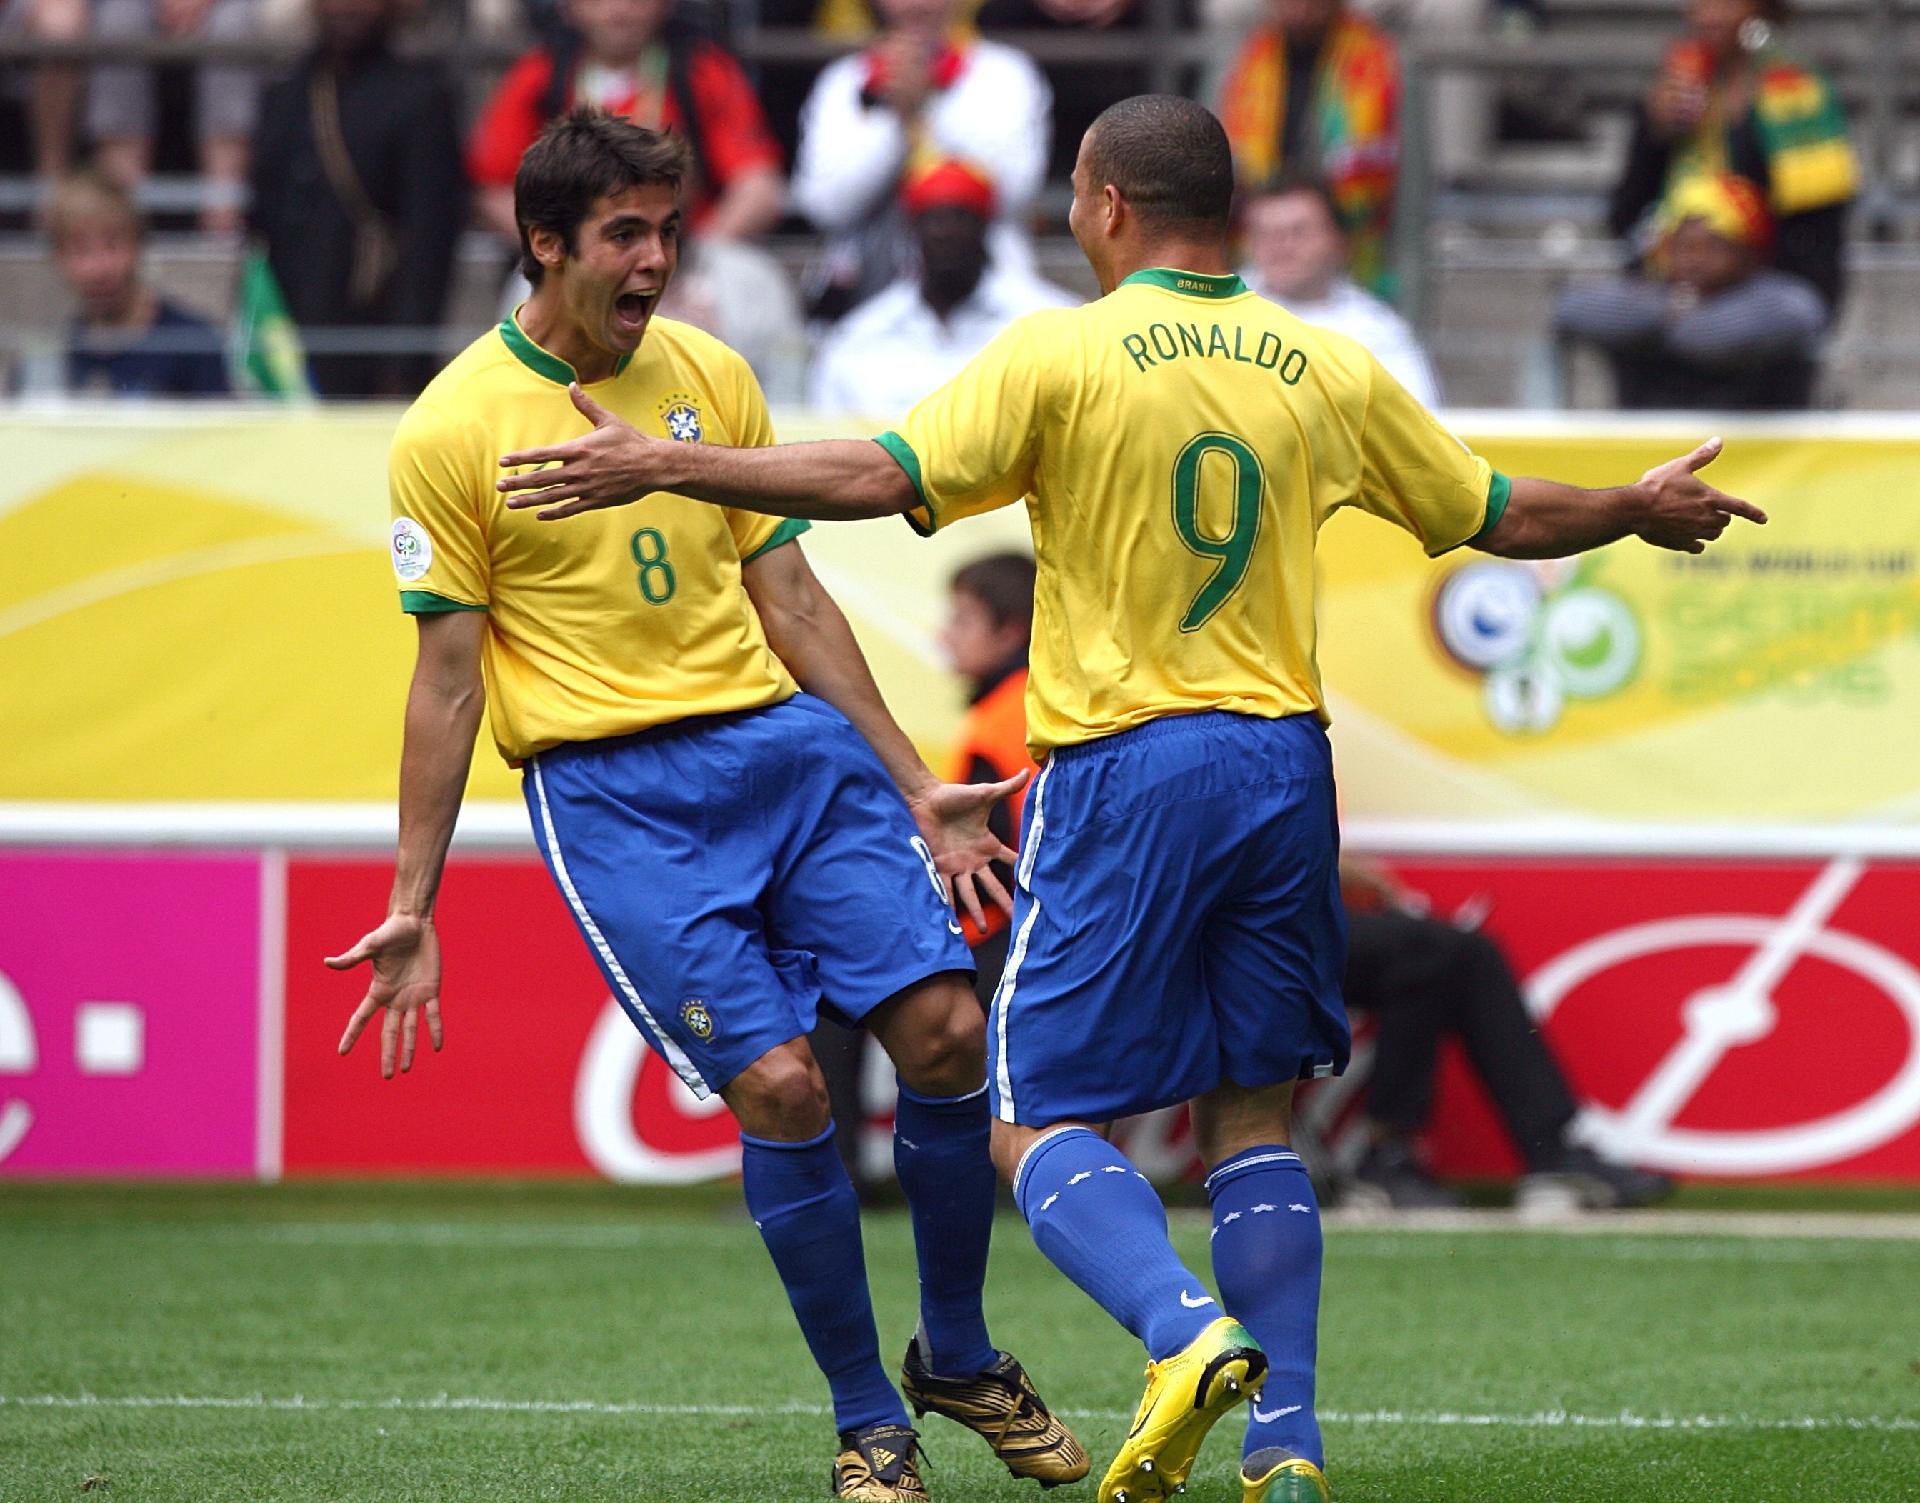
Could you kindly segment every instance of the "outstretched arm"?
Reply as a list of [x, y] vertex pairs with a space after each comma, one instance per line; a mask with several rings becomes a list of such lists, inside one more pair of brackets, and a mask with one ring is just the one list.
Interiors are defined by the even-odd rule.
[[541, 520], [553, 520], [589, 510], [628, 504], [648, 494], [663, 491], [739, 509], [780, 516], [825, 520], [852, 520], [904, 513], [920, 501], [911, 478], [879, 444], [861, 439], [742, 448], [676, 442], [644, 435], [600, 406], [574, 385], [568, 390], [576, 408], [596, 425], [591, 433], [565, 443], [507, 454], [499, 461], [503, 468], [552, 466], [506, 476], [496, 483], [512, 509], [538, 507]]
[[1543, 479], [1514, 478], [1507, 507], [1492, 530], [1472, 544], [1487, 552], [1513, 558], [1558, 558], [1589, 550], [1628, 536], [1637, 536], [1654, 546], [1697, 554], [1721, 534], [1735, 516], [1764, 525], [1766, 514], [1748, 502], [1724, 494], [1700, 478], [1697, 473], [1721, 453], [1722, 441], [1714, 437], [1690, 453], [1648, 471], [1636, 484], [1595, 491]]
[[951, 892], [978, 924], [984, 922], [976, 882], [993, 901], [1010, 910], [1012, 902], [991, 870], [992, 861], [1013, 859], [1013, 854], [987, 827], [992, 808], [1024, 784], [1026, 772], [1004, 782], [978, 785], [948, 785], [933, 774], [888, 710], [843, 613], [818, 580], [798, 544], [790, 542], [761, 554], [743, 568], [743, 582], [774, 650], [803, 688], [843, 712], [874, 750], [907, 803]]
[[395, 878], [386, 919], [345, 953], [325, 959], [328, 966], [341, 971], [371, 960], [372, 974], [366, 995], [352, 1016], [338, 1048], [345, 1055], [374, 1016], [384, 1009], [380, 1057], [382, 1077], [411, 1069], [420, 1014], [425, 1014], [432, 1046], [438, 1051], [443, 1041], [439, 1009], [440, 961], [432, 914], [446, 854], [460, 806], [484, 698], [479, 658], [487, 620], [484, 612], [463, 610], [418, 615], [418, 654], [407, 703], [399, 792], [399, 837]]

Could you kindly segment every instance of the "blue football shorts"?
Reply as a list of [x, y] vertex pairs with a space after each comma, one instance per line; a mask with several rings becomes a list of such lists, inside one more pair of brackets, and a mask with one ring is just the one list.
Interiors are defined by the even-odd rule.
[[1341, 992], [1346, 936], [1339, 890], [1337, 817], [1329, 741], [1311, 715], [1275, 719], [1207, 712], [1165, 717], [1131, 730], [1053, 752], [1028, 799], [1009, 958], [989, 1016], [989, 1080], [1000, 1119], [1040, 1127], [1067, 1120], [1102, 1122], [1191, 1099], [1225, 1083], [1256, 1087], [1343, 1071], [1351, 1045]]
[[622, 737], [562, 745], [527, 762], [523, 786], [539, 848], [614, 995], [651, 1045], [701, 1099], [717, 1092], [767, 1050], [810, 1032], [822, 1010], [852, 1025], [891, 996], [936, 973], [974, 970], [928, 848], [873, 750], [841, 713], [819, 698], [800, 694], [768, 708], [685, 720]]

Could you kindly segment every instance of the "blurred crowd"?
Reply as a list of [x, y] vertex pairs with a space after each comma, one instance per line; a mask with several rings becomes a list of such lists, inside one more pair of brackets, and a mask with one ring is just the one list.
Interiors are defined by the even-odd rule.
[[[696, 162], [682, 262], [664, 311], [708, 328], [747, 355], [775, 400], [870, 417], [898, 413], [950, 374], [1012, 318], [1076, 298], [1039, 274], [1035, 239], [1065, 233], [1057, 194], [1083, 127], [1110, 100], [1145, 87], [1143, 68], [1123, 62], [1044, 66], [997, 35], [1124, 31], [1144, 24], [1134, 0], [762, 0], [755, 24], [801, 28], [845, 48], [796, 87], [762, 83], [726, 42], [741, 16], [690, 0], [473, 0], [472, 25], [531, 42], [488, 89], [454, 75], [446, 49], [403, 45], [431, 20], [419, 0], [0, 0], [0, 31], [56, 39], [194, 38], [185, 70], [129, 61], [40, 61], [5, 76], [22, 171], [41, 183], [34, 215], [75, 306], [61, 369], [39, 381], [75, 392], [165, 396], [310, 390], [327, 397], [403, 396], [418, 390], [454, 338], [443, 338], [460, 247], [476, 231], [498, 244], [502, 313], [517, 301], [512, 183], [519, 156], [551, 117], [583, 102], [683, 134]], [[1615, 275], [1564, 288], [1553, 309], [1554, 338], [1601, 356], [1624, 408], [1792, 409], [1814, 402], [1822, 347], [1843, 300], [1847, 221], [1860, 176], [1845, 114], [1832, 83], [1793, 48], [1781, 0], [1675, 0], [1673, 39], [1639, 106], [1607, 212], [1622, 259]], [[1427, 403], [1445, 398], [1414, 329], [1395, 307], [1394, 216], [1405, 118], [1395, 37], [1348, 0], [1185, 0], [1195, 78], [1229, 132], [1240, 180], [1244, 280], [1309, 320], [1354, 336]], [[187, 143], [199, 181], [195, 227], [241, 243], [232, 318], [218, 321], [156, 294], [142, 270], [148, 218], [138, 206], [166, 128]], [[280, 77], [262, 77], [237, 42], [297, 30], [305, 49]], [[1493, 14], [1473, 3], [1474, 24], [1536, 24], [1524, 4]], [[1435, 3], [1416, 16], [1457, 27], [1461, 7]]]

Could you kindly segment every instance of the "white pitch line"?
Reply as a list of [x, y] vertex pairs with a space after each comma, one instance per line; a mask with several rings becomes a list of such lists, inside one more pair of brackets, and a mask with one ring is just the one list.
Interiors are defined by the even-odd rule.
[[[1895, 1275], [1920, 1266], [1920, 1253], [1910, 1244], [1882, 1241], [1774, 1241], [1734, 1239], [1709, 1242], [1686, 1239], [1607, 1239], [1589, 1238], [1554, 1246], [1536, 1243], [1522, 1249], [1502, 1249], [1496, 1256], [1513, 1261], [1528, 1256], [1555, 1259], [1577, 1259], [1606, 1263], [1643, 1263], [1674, 1267], [1682, 1265], [1816, 1265], [1857, 1270], [1870, 1265]], [[1459, 1255], [1459, 1243], [1435, 1239], [1424, 1242], [1399, 1238], [1370, 1240], [1353, 1238], [1329, 1241], [1329, 1259], [1399, 1264], [1422, 1259], [1451, 1262]]]
[[[413, 1246], [577, 1250], [610, 1250], [680, 1246], [691, 1240], [731, 1241], [740, 1235], [745, 1219], [718, 1215], [698, 1221], [552, 1220], [510, 1224], [483, 1221], [310, 1219], [281, 1222], [184, 1222], [134, 1219], [56, 1224], [0, 1221], [0, 1240], [40, 1240], [50, 1237], [131, 1238], [324, 1247]], [[1356, 1236], [1416, 1243], [1437, 1234], [1588, 1239], [1617, 1243], [1639, 1240], [1661, 1247], [1695, 1242], [1706, 1256], [1741, 1243], [1821, 1244], [1803, 1250], [1845, 1254], [1845, 1243], [1920, 1243], [1920, 1215], [1905, 1213], [1762, 1213], [1650, 1211], [1600, 1213], [1541, 1219], [1503, 1210], [1403, 1213], [1334, 1210], [1323, 1216], [1326, 1229], [1342, 1242]], [[1176, 1227], [1199, 1223], [1207, 1212], [1176, 1209], [1171, 1216]]]
[[[0, 1395], [0, 1407], [53, 1409], [202, 1410], [325, 1413], [488, 1413], [660, 1417], [826, 1416], [831, 1410], [823, 1405], [717, 1405], [575, 1400], [520, 1400], [440, 1395], [427, 1399], [330, 1399], [303, 1396], [102, 1395], [80, 1394]], [[1920, 1416], [1844, 1415], [1761, 1416], [1738, 1414], [1644, 1414], [1628, 1411], [1597, 1415], [1554, 1410], [1519, 1413], [1328, 1409], [1318, 1412], [1321, 1422], [1335, 1424], [1522, 1429], [1587, 1429], [1644, 1431], [1830, 1431], [1920, 1433]], [[1067, 1418], [1121, 1421], [1131, 1417], [1131, 1411], [1112, 1409], [1060, 1409]]]
[[47, 1235], [105, 1236], [108, 1240], [149, 1238], [173, 1241], [327, 1248], [414, 1246], [459, 1249], [511, 1249], [573, 1251], [654, 1249], [683, 1247], [691, 1241], [730, 1241], [740, 1236], [745, 1219], [732, 1222], [717, 1221], [697, 1228], [685, 1224], [555, 1223], [515, 1225], [430, 1222], [291, 1222], [282, 1224], [142, 1222], [117, 1221], [109, 1227], [76, 1224], [60, 1228], [15, 1226], [0, 1228], [0, 1236], [33, 1241]]
[[1510, 1210], [1491, 1209], [1402, 1213], [1339, 1209], [1323, 1214], [1323, 1223], [1329, 1231], [1409, 1234], [1454, 1233], [1701, 1240], [1724, 1239], [1773, 1240], [1920, 1240], [1920, 1215], [1901, 1212], [1738, 1212], [1649, 1210], [1566, 1215], [1548, 1218]]

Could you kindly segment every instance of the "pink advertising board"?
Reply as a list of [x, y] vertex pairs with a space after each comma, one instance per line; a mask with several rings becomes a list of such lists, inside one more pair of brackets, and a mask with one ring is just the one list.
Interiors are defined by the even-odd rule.
[[[276, 1169], [278, 1095], [262, 1077], [262, 1057], [278, 1058], [278, 981], [263, 972], [263, 919], [278, 922], [275, 902], [263, 916], [262, 888], [278, 871], [259, 857], [0, 853], [0, 1177], [71, 1175], [247, 1176]], [[262, 991], [272, 1000], [263, 1039]]]

